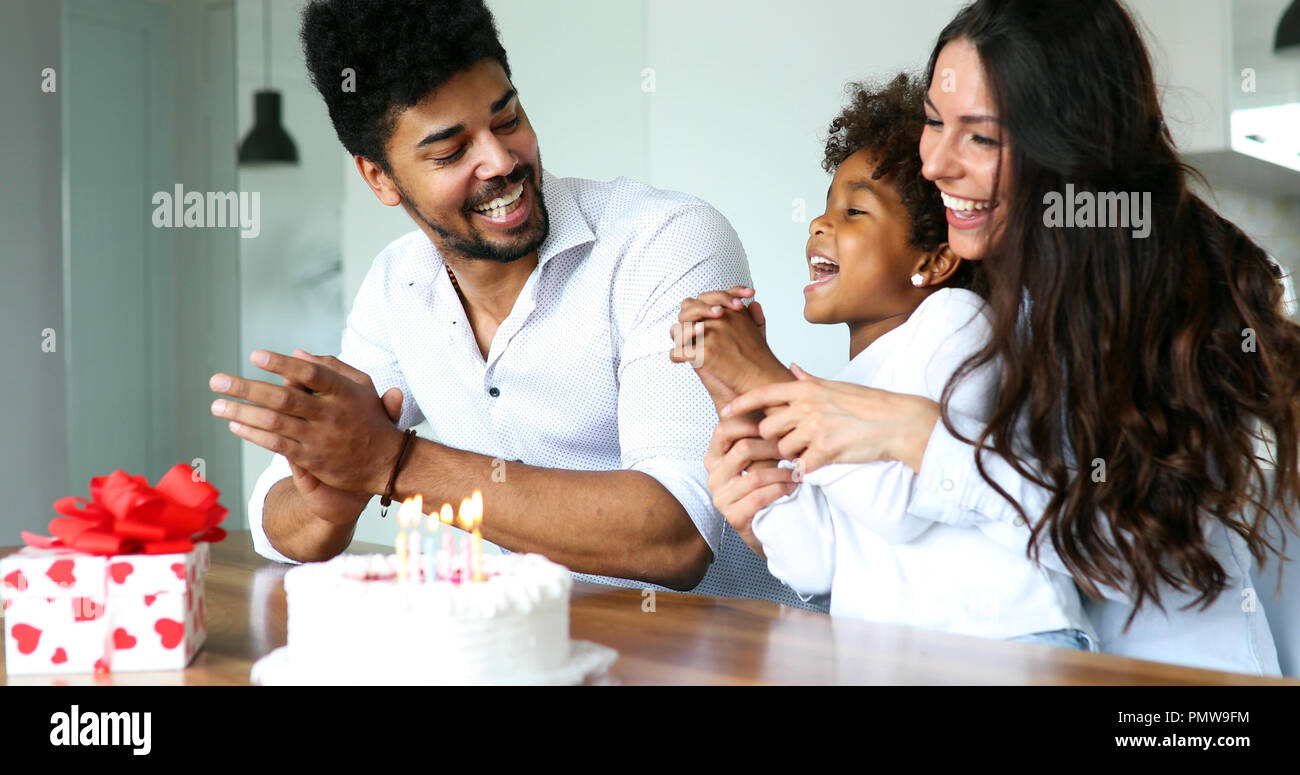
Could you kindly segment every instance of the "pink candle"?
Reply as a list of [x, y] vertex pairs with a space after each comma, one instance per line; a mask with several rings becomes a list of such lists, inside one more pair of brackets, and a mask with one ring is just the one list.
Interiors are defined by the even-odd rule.
[[452, 543], [453, 539], [451, 526], [454, 519], [451, 504], [444, 503], [439, 514], [439, 519], [443, 526], [441, 541], [441, 550], [438, 557], [438, 572], [441, 579], [451, 579], [451, 566], [453, 555]]

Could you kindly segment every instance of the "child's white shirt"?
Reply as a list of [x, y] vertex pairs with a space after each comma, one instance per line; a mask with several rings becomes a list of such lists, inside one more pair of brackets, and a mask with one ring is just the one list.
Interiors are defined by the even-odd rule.
[[[756, 514], [752, 531], [762, 544], [772, 573], [803, 596], [831, 593], [830, 613], [969, 635], [1003, 638], [1073, 627], [1095, 636], [1071, 576], [1039, 566], [1026, 555], [1030, 531], [1027, 525], [955, 526], [907, 513], [916, 474], [900, 461], [863, 464], [831, 464], [804, 475], [797, 489]], [[848, 364], [835, 379], [899, 393], [921, 395], [939, 402], [948, 379], [965, 360], [988, 342], [990, 328], [983, 299], [968, 290], [942, 289], [930, 295], [903, 324], [881, 336]], [[997, 392], [997, 370], [991, 363], [965, 376], [950, 399], [949, 410], [966, 427], [987, 421]]]

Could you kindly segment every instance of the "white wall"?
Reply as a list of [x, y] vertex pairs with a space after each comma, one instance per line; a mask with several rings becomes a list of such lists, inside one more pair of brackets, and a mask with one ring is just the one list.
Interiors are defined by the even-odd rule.
[[[278, 378], [250, 365], [248, 355], [257, 348], [291, 353], [296, 347], [316, 353], [337, 353], [345, 306], [349, 306], [355, 288], [345, 297], [342, 290], [342, 234], [340, 223], [344, 199], [342, 168], [338, 159], [343, 155], [322, 100], [309, 82], [298, 38], [302, 0], [273, 0], [271, 7], [271, 86], [282, 94], [282, 122], [298, 149], [298, 165], [239, 166], [239, 190], [261, 192], [261, 233], [253, 239], [239, 239], [241, 310], [240, 360], [226, 367], [249, 377], [279, 382]], [[253, 92], [264, 88], [263, 3], [259, 0], [236, 0], [238, 134], [241, 140], [253, 125]], [[259, 474], [271, 460], [270, 452], [243, 442], [242, 503], [246, 503]]]
[[[657, 89], [651, 101], [651, 182], [657, 186], [687, 191], [710, 202], [731, 220], [748, 252], [757, 294], [769, 316], [768, 337], [773, 350], [784, 362], [794, 360], [814, 374], [833, 376], [848, 360], [846, 328], [815, 326], [802, 320], [803, 288], [809, 280], [804, 250], [809, 220], [822, 213], [830, 177], [820, 168], [827, 125], [840, 111], [846, 82], [887, 78], [904, 69], [919, 71], [925, 64], [936, 36], [962, 3], [952, 0], [929, 0], [909, 3], [841, 1], [797, 4], [738, 0], [653, 0], [649, 5], [648, 62], [657, 72]], [[805, 203], [805, 218], [797, 219], [794, 200]]]
[[42, 331], [48, 327], [63, 335], [61, 204], [60, 94], [40, 91], [42, 68], [60, 68], [60, 3], [43, 0], [14, 0], [0, 5], [0, 171], [0, 321], [0, 504], [0, 546], [19, 544], [21, 530], [43, 530], [52, 515], [51, 502], [67, 494], [64, 398], [65, 370], [61, 348], [52, 353], [42, 351]]

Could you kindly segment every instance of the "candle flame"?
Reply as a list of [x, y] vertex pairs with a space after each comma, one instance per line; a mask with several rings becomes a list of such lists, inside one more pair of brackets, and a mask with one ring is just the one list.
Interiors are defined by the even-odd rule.
[[484, 510], [481, 490], [475, 490], [471, 498], [462, 499], [458, 519], [461, 528], [467, 531], [475, 530], [481, 524]]
[[473, 504], [470, 498], [462, 499], [458, 513], [458, 521], [461, 528], [467, 531], [471, 529], [474, 520], [473, 511]]
[[444, 503], [441, 508], [439, 515], [440, 522], [447, 525], [452, 525], [454, 521], [454, 516], [452, 507], [450, 503]]
[[412, 498], [405, 499], [399, 509], [398, 516], [398, 523], [401, 528], [413, 527], [417, 527], [422, 517], [422, 496], [417, 495]]

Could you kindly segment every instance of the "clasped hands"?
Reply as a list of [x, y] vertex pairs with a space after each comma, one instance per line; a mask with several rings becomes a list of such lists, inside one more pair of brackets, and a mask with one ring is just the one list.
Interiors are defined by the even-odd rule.
[[[764, 315], [757, 301], [745, 308], [744, 299], [753, 297], [754, 289], [740, 286], [724, 291], [713, 291], [683, 302], [677, 323], [672, 326], [673, 349], [669, 357], [675, 362], [691, 362], [719, 410], [720, 418], [704, 460], [714, 504], [738, 533], [762, 557], [762, 549], [749, 528], [755, 514], [795, 488], [800, 477], [830, 463], [864, 463], [899, 459], [918, 472], [928, 439], [939, 417], [939, 405], [930, 399], [813, 377], [794, 364], [787, 371], [766, 344]], [[795, 470], [775, 467], [780, 459], [796, 461]]]
[[288, 458], [299, 490], [321, 505], [364, 504], [371, 495], [383, 492], [403, 439], [395, 424], [400, 416], [403, 395], [396, 387], [379, 397], [369, 376], [331, 356], [315, 356], [297, 349], [293, 356], [258, 350], [249, 357], [254, 364], [285, 379], [283, 386], [219, 373], [210, 378], [210, 389], [234, 400], [218, 399], [212, 403], [212, 414], [230, 421], [230, 430], [239, 437]]

